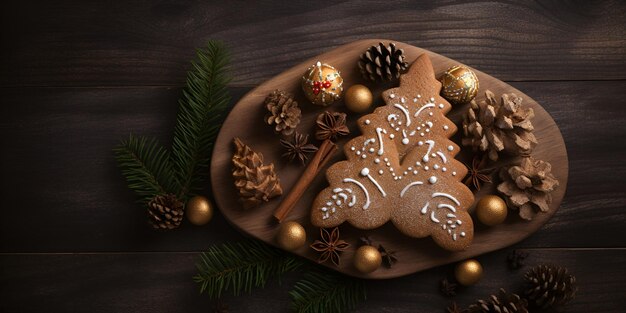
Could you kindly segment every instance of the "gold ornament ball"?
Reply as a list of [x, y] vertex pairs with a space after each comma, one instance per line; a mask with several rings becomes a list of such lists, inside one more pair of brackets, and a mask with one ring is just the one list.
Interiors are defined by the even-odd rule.
[[207, 224], [212, 218], [213, 214], [213, 209], [212, 205], [209, 200], [205, 197], [201, 196], [194, 196], [187, 202], [185, 210], [187, 219], [193, 224], [199, 226]]
[[470, 102], [477, 94], [479, 87], [479, 81], [475, 73], [470, 69], [464, 66], [458, 65], [450, 68], [446, 71], [444, 73], [440, 80], [442, 84], [441, 94], [445, 99], [454, 104], [461, 104]]
[[290, 221], [282, 224], [277, 234], [276, 240], [280, 247], [286, 250], [291, 251], [301, 247], [305, 244], [306, 240], [306, 232], [303, 226], [298, 223], [294, 221]]
[[458, 264], [455, 269], [455, 277], [458, 282], [464, 286], [468, 286], [476, 284], [482, 277], [483, 273], [483, 269], [481, 265], [477, 260], [473, 259], [468, 259]]
[[359, 84], [355, 84], [347, 89], [345, 95], [344, 99], [347, 108], [353, 112], [358, 113], [362, 113], [368, 111], [371, 107], [373, 103], [373, 96], [369, 88], [363, 85]]
[[379, 251], [375, 247], [368, 245], [364, 245], [357, 249], [353, 260], [355, 268], [359, 271], [363, 273], [370, 273], [374, 271], [379, 268], [382, 262], [382, 257]]
[[302, 78], [301, 84], [306, 97], [314, 104], [323, 106], [327, 106], [342, 98], [343, 89], [343, 79], [340, 74], [340, 72], [330, 65], [318, 61], [314, 65], [307, 69]]
[[476, 206], [476, 214], [480, 222], [488, 226], [493, 226], [502, 223], [506, 218], [508, 209], [506, 204], [504, 200], [498, 196], [494, 195], [487, 195], [482, 197], [479, 201]]

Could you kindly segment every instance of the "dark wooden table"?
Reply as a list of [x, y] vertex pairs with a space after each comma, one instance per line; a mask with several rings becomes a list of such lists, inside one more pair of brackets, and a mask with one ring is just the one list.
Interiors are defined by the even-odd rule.
[[[208, 312], [213, 305], [191, 281], [198, 252], [213, 244], [243, 238], [218, 214], [206, 228], [186, 225], [174, 232], [155, 232], [146, 225], [145, 211], [136, 205], [115, 164], [111, 149], [130, 132], [156, 136], [166, 143], [170, 141], [178, 99], [193, 52], [210, 38], [227, 41], [234, 57], [232, 90], [234, 101], [261, 82], [307, 58], [347, 42], [364, 38], [388, 38], [413, 44], [461, 61], [506, 81], [540, 102], [558, 123], [566, 141], [570, 162], [570, 181], [561, 209], [540, 231], [518, 245], [479, 257], [486, 270], [482, 283], [462, 291], [455, 299], [465, 305], [502, 287], [515, 290], [521, 285], [523, 270], [511, 273], [506, 266], [506, 256], [514, 247], [529, 252], [528, 264], [551, 263], [566, 265], [579, 280], [579, 295], [566, 310], [570, 312], [624, 312], [626, 305], [626, 108], [626, 2], [552, 1], [514, 3], [505, 2], [439, 1], [402, 2], [302, 1], [251, 4], [243, 1], [51, 1], [13, 0], [3, 6], [1, 16], [0, 105], [0, 312]], [[439, 295], [437, 284], [451, 269], [448, 265], [394, 280], [367, 282], [368, 300], [358, 308], [358, 312], [442, 312], [450, 300]], [[282, 285], [274, 283], [249, 295], [224, 298], [232, 312], [287, 312], [289, 302], [287, 291], [297, 277], [290, 275]]]

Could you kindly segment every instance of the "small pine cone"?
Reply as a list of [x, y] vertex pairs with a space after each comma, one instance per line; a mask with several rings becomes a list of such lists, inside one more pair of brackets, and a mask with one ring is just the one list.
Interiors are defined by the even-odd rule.
[[245, 209], [249, 209], [269, 200], [274, 197], [282, 195], [283, 191], [280, 185], [280, 182], [275, 172], [273, 162], [267, 165], [263, 164], [263, 158], [262, 154], [254, 152], [251, 148], [243, 143], [239, 138], [235, 138], [234, 142], [236, 149], [235, 153], [232, 158], [233, 167], [232, 174], [235, 181], [235, 185], [239, 191], [239, 195]]
[[373, 81], [385, 80], [390, 81], [398, 78], [402, 72], [406, 70], [408, 66], [408, 63], [404, 61], [405, 58], [403, 49], [396, 49], [395, 43], [390, 43], [387, 47], [381, 42], [376, 46], [372, 46], [361, 55], [358, 65], [364, 78]]
[[528, 313], [527, 305], [527, 301], [516, 294], [507, 292], [503, 289], [500, 289], [499, 293], [492, 295], [486, 300], [478, 300], [477, 303], [470, 305], [469, 310], [470, 313]]
[[521, 165], [501, 168], [499, 175], [502, 181], [497, 187], [498, 191], [502, 193], [509, 207], [513, 209], [518, 209], [520, 217], [527, 220], [531, 220], [536, 215], [537, 211], [544, 212], [549, 211], [549, 205], [552, 199], [551, 192], [560, 184], [551, 172], [551, 167], [550, 163], [540, 160], [536, 160], [530, 156], [522, 158]]
[[499, 103], [491, 91], [485, 91], [486, 99], [479, 102], [472, 100], [463, 121], [463, 135], [462, 144], [483, 152], [487, 152], [490, 159], [497, 162], [499, 152], [505, 152], [512, 155], [528, 155], [538, 142], [532, 132], [534, 128], [530, 120], [534, 115], [533, 108], [522, 108], [522, 98], [512, 93], [502, 95]]
[[558, 307], [566, 304], [574, 298], [577, 290], [575, 277], [569, 274], [567, 269], [562, 267], [551, 265], [540, 265], [535, 267], [525, 274], [525, 279], [528, 284], [525, 294], [531, 305], [544, 309], [550, 307]]
[[148, 208], [147, 210], [150, 224], [156, 229], [173, 229], [178, 227], [182, 221], [184, 213], [184, 204], [182, 201], [178, 200], [176, 196], [172, 194], [167, 194], [163, 195], [156, 195], [148, 204]]
[[266, 123], [271, 126], [273, 124], [275, 125], [274, 129], [278, 133], [288, 136], [294, 132], [301, 119], [301, 110], [298, 105], [298, 104], [289, 93], [279, 90], [275, 90], [266, 97], [264, 103], [268, 111], [269, 111], [265, 118]]

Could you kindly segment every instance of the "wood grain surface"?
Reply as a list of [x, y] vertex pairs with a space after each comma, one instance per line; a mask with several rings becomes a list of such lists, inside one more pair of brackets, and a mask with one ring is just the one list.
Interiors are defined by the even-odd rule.
[[[302, 121], [298, 128], [300, 132], [314, 132], [316, 116], [325, 110], [346, 111], [343, 101], [338, 101], [331, 106], [323, 108], [312, 105], [304, 98], [300, 83], [303, 71], [319, 60], [332, 65], [341, 71], [345, 87], [358, 83], [370, 84], [377, 105], [382, 105], [381, 92], [389, 87], [363, 82], [355, 62], [363, 51], [380, 42], [390, 42], [386, 39], [367, 39], [352, 42], [305, 61], [265, 82], [244, 96], [235, 106], [225, 120], [216, 141], [211, 163], [211, 178], [214, 196], [218, 206], [227, 219], [242, 231], [275, 246], [275, 238], [279, 225], [273, 220], [272, 215], [284, 197], [280, 197], [253, 209], [243, 210], [239, 200], [238, 192], [233, 183], [232, 172], [233, 138], [237, 137], [263, 155], [265, 164], [273, 163], [286, 194], [291, 189], [302, 174], [303, 168], [287, 163], [281, 156], [283, 150], [271, 128], [263, 123], [265, 97], [274, 90], [281, 89], [293, 94], [303, 110]], [[547, 112], [531, 98], [507, 84], [475, 69], [481, 86], [479, 99], [483, 99], [484, 90], [490, 90], [497, 95], [513, 92], [524, 98], [524, 105], [534, 110], [535, 116], [533, 123], [539, 144], [533, 152], [533, 157], [552, 163], [552, 172], [561, 184], [554, 193], [549, 213], [537, 215], [531, 222], [524, 221], [512, 213], [504, 224], [496, 227], [482, 227], [476, 220], [474, 238], [470, 247], [460, 252], [448, 252], [436, 246], [430, 238], [422, 239], [410, 238], [400, 233], [389, 223], [375, 230], [365, 231], [357, 229], [345, 223], [340, 227], [343, 239], [353, 246], [342, 254], [342, 261], [339, 267], [327, 262], [324, 266], [353, 276], [371, 279], [387, 279], [405, 275], [440, 265], [462, 260], [511, 245], [525, 238], [540, 228], [558, 209], [566, 191], [568, 176], [568, 160], [565, 144], [557, 125]], [[313, 261], [318, 259], [318, 254], [308, 247], [318, 236], [318, 229], [310, 224], [310, 212], [312, 203], [319, 191], [329, 185], [324, 176], [327, 166], [321, 172], [304, 194], [286, 220], [298, 221], [307, 231], [307, 244], [293, 252]], [[359, 244], [359, 237], [370, 236], [375, 243], [397, 252], [400, 261], [390, 270], [382, 267], [372, 273], [362, 274], [354, 268], [351, 261]], [[427, 53], [432, 62], [436, 77], [458, 62], [432, 52], [400, 42], [396, 42], [398, 48], [403, 49], [409, 64], [422, 54]], [[343, 146], [349, 139], [361, 135], [356, 126], [357, 114], [348, 114], [351, 135], [338, 142], [339, 152], [335, 154], [329, 165], [345, 158]], [[460, 126], [466, 106], [454, 106], [447, 117]], [[475, 195], [478, 200], [482, 195], [495, 193], [495, 185], [488, 185]], [[456, 156], [467, 164], [471, 163], [468, 152]], [[515, 160], [503, 158], [495, 166], [502, 166]], [[458, 133], [454, 138], [460, 146]], [[494, 182], [498, 173], [494, 173]]]
[[[357, 312], [441, 312], [452, 299], [465, 306], [477, 298], [484, 298], [501, 287], [519, 291], [521, 276], [529, 266], [545, 262], [567, 265], [579, 280], [579, 294], [564, 312], [624, 312], [626, 282], [626, 236], [622, 235], [626, 219], [626, 122], [626, 4], [622, 1], [384, 1], [291, 1], [224, 2], [212, 1], [64, 1], [8, 0], [0, 12], [0, 172], [0, 312], [212, 312], [213, 302], [200, 294], [191, 279], [197, 254], [209, 245], [244, 238], [218, 213], [207, 227], [193, 227], [185, 223], [179, 230], [167, 233], [153, 232], [146, 223], [145, 211], [134, 203], [136, 197], [125, 187], [110, 149], [130, 132], [157, 136], [164, 144], [170, 144], [177, 104], [194, 49], [212, 38], [225, 40], [233, 53], [233, 104], [258, 84], [311, 57], [360, 38], [392, 38], [442, 54], [502, 79], [540, 103], [557, 123], [565, 139], [570, 165], [568, 188], [560, 209], [541, 229], [517, 245], [478, 257], [486, 269], [485, 279], [477, 285], [460, 291], [454, 299], [443, 298], [437, 291], [438, 280], [451, 273], [452, 264], [396, 279], [367, 283], [368, 301], [358, 307]], [[287, 292], [300, 275], [295, 275], [244, 296], [224, 298], [232, 312], [288, 312], [289, 302]], [[505, 257], [515, 247], [529, 252], [528, 266], [512, 274], [506, 269]]]

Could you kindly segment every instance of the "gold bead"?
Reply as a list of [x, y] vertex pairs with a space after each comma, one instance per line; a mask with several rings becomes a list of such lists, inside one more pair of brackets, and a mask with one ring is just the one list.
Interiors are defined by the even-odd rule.
[[477, 260], [473, 259], [468, 259], [458, 264], [455, 269], [455, 277], [458, 282], [463, 285], [468, 286], [475, 284], [482, 278], [483, 273], [483, 269], [481, 265]]
[[360, 84], [356, 84], [347, 89], [344, 99], [346, 106], [348, 109], [356, 113], [362, 113], [369, 110], [371, 108], [373, 101], [373, 96], [370, 90], [365, 86]]
[[303, 226], [298, 223], [294, 221], [289, 221], [282, 224], [279, 229], [276, 238], [278, 245], [282, 248], [286, 250], [291, 251], [301, 247], [305, 244], [306, 240], [306, 232]]
[[355, 268], [359, 271], [363, 273], [370, 273], [378, 269], [382, 262], [382, 257], [379, 251], [375, 247], [368, 245], [364, 245], [357, 249], [353, 260]]
[[480, 222], [488, 226], [493, 226], [502, 223], [506, 218], [508, 209], [506, 204], [504, 200], [498, 196], [492, 195], [487, 195], [482, 197], [479, 201], [476, 206], [476, 214]]
[[209, 200], [205, 197], [201, 196], [195, 196], [188, 200], [185, 210], [187, 219], [193, 224], [200, 226], [208, 223], [212, 219], [213, 213], [213, 209], [212, 205]]
[[454, 104], [460, 104], [467, 103], [474, 99], [479, 89], [479, 82], [475, 72], [464, 66], [458, 65], [450, 68], [446, 71], [444, 73], [440, 80], [442, 84], [441, 94], [445, 99]]
[[338, 100], [342, 97], [343, 89], [343, 79], [340, 74], [340, 72], [330, 65], [318, 61], [317, 63], [309, 67], [302, 77], [301, 85], [306, 97], [314, 104], [323, 106], [327, 106]]

